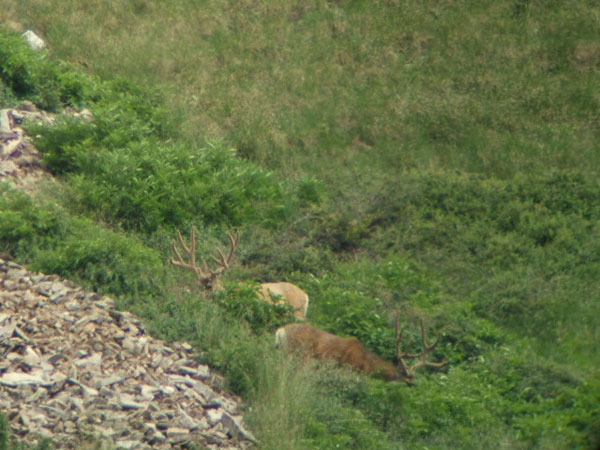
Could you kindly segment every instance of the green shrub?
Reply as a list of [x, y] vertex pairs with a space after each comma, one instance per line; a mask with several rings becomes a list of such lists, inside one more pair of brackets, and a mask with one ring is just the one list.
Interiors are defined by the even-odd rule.
[[372, 213], [380, 216], [375, 223], [379, 227], [396, 222], [402, 231], [402, 245], [424, 260], [433, 262], [450, 276], [461, 278], [465, 281], [452, 284], [457, 294], [468, 296], [476, 302], [476, 312], [496, 320], [520, 326], [525, 322], [531, 324], [531, 318], [540, 318], [540, 326], [545, 319], [539, 313], [551, 311], [548, 307], [550, 293], [545, 287], [557, 283], [566, 272], [586, 284], [600, 268], [598, 229], [600, 214], [600, 186], [593, 180], [572, 172], [557, 172], [547, 176], [517, 176], [508, 180], [486, 179], [480, 176], [440, 174], [416, 175], [404, 182], [412, 187], [405, 192], [391, 188], [388, 196], [384, 195], [380, 201], [390, 203], [390, 208], [380, 208], [380, 204], [374, 205]]
[[258, 284], [229, 284], [223, 291], [216, 293], [211, 297], [211, 301], [215, 301], [234, 320], [246, 323], [253, 333], [258, 334], [263, 334], [266, 332], [272, 332], [277, 327], [294, 321], [293, 314], [294, 310], [290, 305], [284, 304], [272, 304], [258, 298], [258, 291], [260, 287]]
[[197, 223], [239, 225], [244, 222], [263, 221], [267, 223], [280, 223], [293, 213], [294, 199], [285, 200], [283, 189], [271, 174], [246, 161], [238, 159], [234, 152], [219, 142], [208, 142], [204, 148], [196, 149], [181, 143], [177, 144], [151, 137], [159, 134], [152, 125], [152, 112], [118, 111], [113, 115], [104, 110], [92, 123], [65, 118], [50, 126], [30, 127], [36, 135], [36, 145], [43, 151], [45, 165], [54, 172], [67, 177], [70, 195], [69, 204], [79, 212], [94, 213], [100, 218], [122, 226], [126, 229], [152, 233], [162, 226], [180, 228], [193, 221]]
[[0, 79], [5, 86], [12, 91], [17, 98], [32, 100], [39, 108], [55, 111], [61, 106], [59, 84], [57, 78], [57, 70], [54, 64], [45, 57], [45, 52], [36, 52], [30, 48], [20, 36], [14, 33], [0, 30]]
[[10, 188], [8, 184], [0, 183], [0, 244], [7, 253], [19, 258], [25, 258], [31, 255], [36, 247], [47, 245], [49, 241], [56, 237], [63, 237], [67, 232], [68, 226], [68, 219], [56, 205], [49, 204], [44, 208], [38, 206], [31, 197], [26, 194]]
[[282, 204], [282, 192], [276, 181], [267, 173], [246, 162], [236, 159], [234, 154], [220, 145], [210, 145], [202, 149], [193, 149], [184, 145], [162, 144], [154, 140], [140, 142], [118, 150], [80, 153], [78, 163], [80, 172], [69, 177], [72, 200], [80, 211], [99, 211], [102, 218], [121, 225], [125, 228], [150, 233], [162, 226], [181, 228], [188, 223], [236, 225], [269, 217], [279, 221]]
[[310, 204], [318, 205], [322, 202], [325, 194], [323, 183], [315, 177], [306, 176], [299, 179], [296, 187], [298, 199], [305, 205], [312, 205]]
[[154, 297], [159, 295], [163, 286], [164, 270], [162, 260], [162, 255], [142, 244], [139, 240], [102, 229], [86, 219], [72, 219], [70, 223], [71, 229], [67, 235], [62, 237], [62, 241], [51, 247], [42, 248], [36, 251], [34, 262], [30, 265], [31, 269], [49, 273], [55, 273], [74, 279], [83, 281], [88, 288], [115, 296], [130, 297], [146, 296]]
[[0, 198], [0, 246], [19, 260], [30, 262], [30, 269], [57, 274], [80, 281], [89, 288], [119, 296], [157, 295], [161, 290], [163, 273], [162, 256], [157, 252], [143, 245], [139, 240], [104, 229], [88, 219], [71, 217], [62, 209], [50, 203], [39, 205], [28, 195], [10, 189], [5, 185], [0, 187], [2, 194]]
[[12, 91], [5, 83], [1, 78], [0, 80], [0, 108], [10, 107], [15, 104], [17, 100]]

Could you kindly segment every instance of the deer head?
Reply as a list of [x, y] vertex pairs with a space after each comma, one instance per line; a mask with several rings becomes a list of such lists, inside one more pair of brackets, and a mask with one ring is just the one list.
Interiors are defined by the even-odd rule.
[[176, 242], [172, 241], [172, 250], [175, 257], [170, 260], [172, 265], [191, 271], [195, 273], [202, 287], [209, 292], [215, 292], [222, 288], [219, 278], [229, 267], [233, 259], [234, 253], [240, 241], [240, 232], [234, 234], [227, 232], [229, 244], [229, 250], [226, 255], [220, 248], [216, 248], [217, 254], [210, 257], [216, 265], [214, 269], [209, 267], [205, 259], [202, 259], [201, 268], [196, 264], [196, 230], [193, 226], [190, 233], [190, 242], [189, 247], [185, 242], [179, 230], [177, 236], [178, 244], [187, 256], [187, 263], [183, 258], [179, 250]]
[[[445, 365], [447, 361], [446, 358], [440, 362], [433, 362], [427, 361], [427, 357], [438, 345], [439, 339], [435, 341], [432, 345], [427, 345], [426, 331], [423, 319], [420, 317], [421, 338], [423, 349], [421, 353], [415, 354], [411, 354], [407, 352], [400, 353], [400, 345], [402, 341], [402, 332], [399, 327], [399, 315], [396, 315], [395, 324], [396, 351], [395, 354], [395, 364], [397, 368], [399, 376], [403, 381], [411, 382], [415, 374], [418, 369], [425, 366], [434, 367], [441, 367]], [[409, 358], [420, 358], [418, 362], [409, 367], [405, 360]]]

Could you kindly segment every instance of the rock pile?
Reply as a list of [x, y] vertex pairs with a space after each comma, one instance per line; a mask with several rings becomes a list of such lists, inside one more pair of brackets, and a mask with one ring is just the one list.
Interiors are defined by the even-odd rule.
[[39, 436], [51, 438], [60, 449], [80, 448], [82, 436], [93, 436], [112, 448], [134, 449], [157, 448], [187, 448], [193, 444], [201, 448], [246, 449], [256, 440], [244, 427], [236, 398], [223, 392], [223, 380], [206, 366], [194, 361], [192, 347], [185, 343], [168, 345], [147, 335], [141, 322], [129, 313], [115, 310], [112, 299], [84, 291], [75, 284], [52, 275], [35, 274], [14, 263], [0, 259], [0, 409], [7, 417], [13, 430], [25, 441], [33, 443]]
[[41, 156], [39, 152], [27, 137], [21, 125], [25, 119], [35, 120], [42, 123], [50, 123], [54, 121], [54, 116], [42, 111], [38, 111], [33, 103], [27, 101], [15, 108], [0, 110], [0, 182], [5, 181], [15, 188], [30, 192], [41, 178], [50, 176], [40, 165]]

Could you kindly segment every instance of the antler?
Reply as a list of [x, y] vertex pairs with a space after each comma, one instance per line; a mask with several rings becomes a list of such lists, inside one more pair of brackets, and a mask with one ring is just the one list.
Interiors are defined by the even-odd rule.
[[234, 253], [240, 241], [240, 235], [239, 231], [234, 234], [227, 232], [230, 248], [227, 255], [219, 248], [217, 248], [218, 257], [214, 256], [210, 257], [217, 263], [217, 269], [210, 269], [205, 259], [202, 259], [202, 268], [198, 267], [196, 263], [196, 228], [192, 227], [190, 233], [190, 245], [187, 246], [182, 236], [180, 231], [177, 231], [177, 236], [178, 244], [187, 256], [188, 262], [185, 261], [180, 252], [175, 241], [172, 241], [171, 247], [175, 257], [170, 260], [172, 265], [194, 272], [203, 286], [208, 289], [214, 289], [217, 278], [227, 270], [233, 258]]
[[227, 258], [220, 248], [215, 249], [218, 251], [219, 258], [212, 256], [213, 261], [217, 263], [218, 267], [216, 271], [212, 271], [213, 273], [220, 274], [227, 270], [233, 258], [234, 253], [238, 246], [240, 241], [240, 235], [239, 231], [236, 231], [235, 235], [229, 232], [226, 233], [229, 241], [230, 247]]
[[[439, 338], [434, 344], [428, 346], [426, 342], [426, 331], [423, 319], [420, 317], [421, 336], [423, 348], [422, 352], [418, 354], [410, 354], [406, 352], [401, 354], [399, 349], [402, 339], [402, 331], [399, 330], [399, 316], [397, 313], [395, 321], [396, 353], [396, 362], [407, 377], [407, 378], [412, 379], [416, 371], [422, 366], [441, 367], [446, 364], [447, 360], [446, 358], [440, 362], [433, 362], [427, 361], [427, 357], [437, 346], [439, 342]], [[406, 358], [416, 358], [421, 357], [420, 361], [416, 362], [413, 366], [409, 368], [404, 360]]]

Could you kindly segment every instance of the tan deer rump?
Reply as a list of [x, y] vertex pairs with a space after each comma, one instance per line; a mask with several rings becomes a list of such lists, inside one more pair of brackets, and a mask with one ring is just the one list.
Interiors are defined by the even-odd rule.
[[272, 296], [276, 297], [281, 296], [281, 301], [287, 302], [291, 307], [295, 309], [294, 315], [297, 319], [304, 320], [307, 314], [309, 303], [309, 297], [300, 287], [288, 282], [266, 282], [261, 284], [258, 294], [261, 299], [269, 302], [273, 302]]

